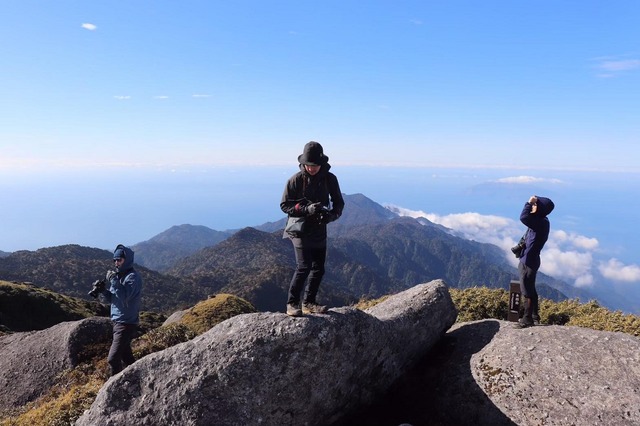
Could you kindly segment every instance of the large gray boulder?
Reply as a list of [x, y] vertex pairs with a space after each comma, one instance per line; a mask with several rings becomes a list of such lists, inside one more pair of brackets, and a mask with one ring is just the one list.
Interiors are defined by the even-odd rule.
[[347, 413], [361, 404], [370, 402], [422, 358], [455, 321], [457, 314], [444, 281], [432, 281], [395, 295], [366, 312], [347, 307], [332, 309], [325, 315], [310, 315], [300, 318], [293, 318], [281, 313], [261, 313], [240, 315], [223, 322], [197, 338], [143, 358], [109, 380], [100, 391], [92, 407], [77, 421], [76, 425], [254, 425], [328, 425], [336, 422]]
[[48, 391], [55, 382], [57, 376], [66, 370], [75, 367], [80, 361], [80, 355], [84, 348], [89, 344], [108, 341], [111, 337], [111, 323], [108, 318], [94, 317], [78, 321], [64, 322], [44, 330], [32, 332], [19, 332], [0, 337], [0, 411], [9, 410], [20, 407], [36, 399]]
[[414, 370], [393, 386], [390, 392], [369, 406], [364, 407], [345, 424], [396, 425], [404, 422], [417, 425], [535, 426], [596, 425], [610, 426], [640, 425], [640, 339], [624, 333], [615, 333], [570, 326], [546, 326], [518, 329], [510, 322], [494, 320], [481, 321], [455, 324], [424, 358], [419, 362]]

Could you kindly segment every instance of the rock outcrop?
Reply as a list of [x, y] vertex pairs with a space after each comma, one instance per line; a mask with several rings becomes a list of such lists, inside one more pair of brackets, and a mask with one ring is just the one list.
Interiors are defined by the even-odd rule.
[[395, 295], [366, 312], [347, 307], [331, 309], [326, 315], [310, 315], [300, 318], [293, 318], [281, 313], [242, 314], [225, 321], [195, 339], [143, 358], [109, 380], [100, 391], [92, 407], [77, 421], [76, 425], [155, 425], [170, 424], [193, 425], [245, 425], [254, 424], [277, 425], [325, 425], [334, 423], [359, 406], [370, 402], [416, 364], [454, 323], [457, 314], [444, 281], [432, 281]]
[[493, 320], [482, 321], [456, 324], [415, 368], [376, 402], [362, 409], [341, 424], [395, 425], [405, 422], [414, 426], [429, 425], [530, 426], [601, 425], [640, 425], [640, 339], [629, 335], [568, 326], [543, 326], [517, 330], [511, 322]]
[[111, 337], [112, 326], [109, 318], [94, 317], [83, 320], [61, 323], [42, 331], [13, 333], [0, 337], [0, 412], [20, 407], [36, 399], [47, 391], [55, 382], [56, 377], [64, 371], [77, 365], [80, 360], [81, 352], [90, 344], [101, 342], [107, 342]]

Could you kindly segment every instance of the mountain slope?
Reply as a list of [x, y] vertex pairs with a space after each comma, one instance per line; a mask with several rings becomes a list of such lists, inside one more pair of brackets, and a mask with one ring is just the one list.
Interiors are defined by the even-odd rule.
[[205, 247], [212, 246], [222, 241], [230, 236], [233, 232], [225, 231], [216, 231], [204, 226], [183, 224], [184, 225], [174, 226], [150, 239], [146, 241], [136, 244], [131, 247], [135, 253], [137, 263], [146, 267], [152, 269], [162, 272], [166, 270], [178, 260], [187, 256]]
[[38, 330], [42, 330], [64, 321], [73, 321], [93, 316], [108, 316], [108, 308], [94, 301], [89, 301], [67, 296], [45, 289], [39, 288], [31, 284], [14, 282], [0, 281], [0, 324], [16, 332]]
[[[19, 251], [0, 259], [0, 279], [8, 281], [30, 282], [39, 287], [46, 288], [62, 294], [88, 300], [94, 300], [87, 294], [95, 280], [104, 278], [106, 271], [113, 268], [112, 253], [105, 250], [74, 245], [65, 245], [31, 251]], [[142, 310], [171, 311], [181, 307], [188, 307], [207, 296], [206, 290], [193, 285], [190, 281], [164, 275], [136, 264], [135, 268], [143, 276], [143, 287]]]

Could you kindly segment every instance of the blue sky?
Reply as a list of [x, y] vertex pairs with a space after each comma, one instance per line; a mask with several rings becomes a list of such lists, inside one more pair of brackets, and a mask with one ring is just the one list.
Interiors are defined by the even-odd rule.
[[20, 0], [0, 3], [2, 52], [0, 71], [0, 166], [5, 170], [38, 171], [63, 168], [130, 167], [189, 167], [206, 164], [287, 164], [297, 156], [304, 141], [320, 140], [331, 153], [333, 164], [416, 166], [528, 167], [564, 169], [638, 171], [640, 122], [640, 1], [624, 1], [348, 1], [113, 1], [109, 2]]
[[282, 217], [277, 205], [285, 182], [307, 140], [321, 141], [346, 194], [363, 193], [379, 203], [394, 206], [407, 214], [424, 216], [473, 238], [508, 249], [522, 233], [516, 216], [530, 194], [552, 195], [556, 202], [553, 237], [544, 256], [543, 270], [579, 287], [608, 286], [640, 303], [640, 263], [636, 255], [640, 239], [634, 217], [640, 206], [640, 1], [542, 0], [352, 1], [58, 1], [6, 0], [0, 2], [0, 100], [0, 190], [5, 200], [0, 211], [0, 250], [11, 251], [74, 243], [103, 248], [142, 242], [175, 225], [188, 223], [220, 230], [255, 225]]

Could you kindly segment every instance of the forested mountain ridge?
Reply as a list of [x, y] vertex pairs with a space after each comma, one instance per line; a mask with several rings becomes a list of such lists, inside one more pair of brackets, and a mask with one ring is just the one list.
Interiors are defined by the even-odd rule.
[[[507, 260], [505, 253], [498, 247], [464, 239], [423, 218], [415, 219], [399, 216], [360, 194], [345, 196], [346, 204], [344, 215], [330, 226], [327, 268], [320, 295], [330, 306], [342, 306], [363, 298], [374, 298], [397, 292], [423, 282], [441, 278], [456, 288], [479, 286], [507, 289], [511, 279], [517, 278], [517, 271]], [[136, 267], [144, 278], [143, 309], [167, 313], [190, 306], [212, 294], [223, 292], [233, 294], [248, 300], [259, 310], [283, 310], [295, 261], [290, 241], [281, 237], [284, 218], [280, 221], [234, 231], [217, 232], [201, 226], [183, 225], [174, 227], [145, 242], [133, 245], [145, 253], [146, 259], [162, 264], [162, 273], [142, 265], [136, 252]], [[19, 251], [0, 259], [0, 279], [27, 282], [72, 296], [90, 299], [87, 295], [93, 281], [104, 277], [106, 270], [112, 268], [110, 251], [71, 245], [29, 251]], [[540, 273], [538, 281], [541, 296], [557, 301], [572, 297], [589, 300], [594, 298]], [[231, 235], [215, 244], [215, 240], [225, 237], [225, 232]], [[213, 245], [197, 249], [211, 240]]]

